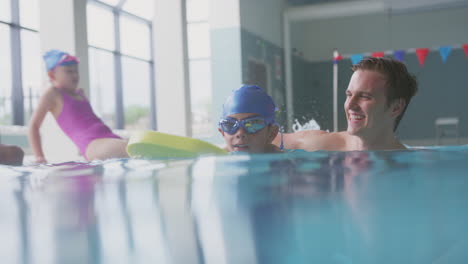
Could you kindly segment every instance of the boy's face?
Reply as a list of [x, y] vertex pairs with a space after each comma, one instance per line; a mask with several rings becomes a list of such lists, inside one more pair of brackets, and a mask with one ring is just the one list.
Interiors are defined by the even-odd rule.
[[78, 87], [79, 79], [78, 65], [74, 63], [74, 65], [63, 66], [59, 66], [49, 72], [49, 77], [52, 82], [57, 88], [69, 90], [74, 90]]
[[[253, 153], [264, 153], [268, 151], [269, 146], [278, 133], [278, 126], [268, 125], [255, 133], [249, 134], [245, 130], [242, 126], [232, 135], [226, 132], [219, 128], [218, 129], [221, 134], [224, 138], [227, 145], [227, 151], [232, 152], [237, 151]], [[234, 114], [227, 116], [235, 119], [239, 121], [249, 118], [254, 117], [259, 115], [251, 113], [241, 113], [239, 114]]]

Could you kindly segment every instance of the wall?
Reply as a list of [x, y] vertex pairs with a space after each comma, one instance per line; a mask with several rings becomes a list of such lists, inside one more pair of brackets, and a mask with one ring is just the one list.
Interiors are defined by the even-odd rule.
[[[285, 125], [286, 120], [286, 107], [284, 71], [283, 62], [284, 62], [283, 49], [280, 47], [246, 30], [242, 30], [242, 73], [243, 83], [249, 83], [249, 71], [248, 62], [251, 60], [265, 64], [268, 70], [268, 87], [263, 87], [273, 98], [279, 110], [277, 113], [277, 122], [280, 124]], [[277, 62], [279, 59], [280, 63]]]
[[267, 82], [269, 87], [264, 87], [270, 94], [273, 98], [279, 109], [277, 116], [277, 122], [282, 125], [286, 125], [286, 95], [285, 88], [284, 63], [283, 38], [282, 32], [283, 24], [282, 14], [284, 7], [284, 2], [280, 0], [258, 0], [254, 1], [248, 0], [240, 0], [241, 21], [242, 31], [241, 29], [242, 49], [242, 79], [244, 83], [248, 82], [249, 76], [249, 71], [248, 62], [251, 60], [265, 64], [268, 70], [268, 78]]
[[415, 54], [407, 56], [406, 63], [410, 71], [415, 74], [419, 82], [419, 92], [412, 102], [399, 128], [398, 133], [404, 138], [412, 139], [427, 138], [435, 137], [435, 129], [434, 122], [437, 117], [460, 117], [460, 129], [462, 137], [468, 137], [468, 113], [466, 103], [468, 96], [468, 59], [460, 48], [452, 51], [446, 63], [443, 63], [438, 52], [432, 52], [428, 55], [424, 68], [420, 67]]
[[279, 0], [240, 0], [240, 15], [242, 28], [278, 47], [282, 47], [283, 43], [282, 28], [283, 28], [282, 21], [283, 10], [285, 6], [283, 1]]
[[[240, 25], [239, 0], [224, 0], [226, 1], [210, 0], [210, 15], [209, 19], [210, 29], [211, 62], [212, 90], [212, 106], [213, 120], [219, 120], [222, 112], [222, 104], [231, 91], [239, 86], [242, 81], [241, 63], [241, 40]], [[224, 139], [216, 132], [212, 139], [205, 139], [217, 144], [222, 144]], [[213, 122], [213, 131], [217, 131], [218, 122]]]
[[[214, 120], [218, 120], [221, 116], [222, 110], [222, 104], [232, 90], [238, 88], [242, 81], [242, 73], [241, 69], [242, 65], [241, 44], [241, 36], [239, 28], [226, 28], [224, 29], [216, 29], [211, 31], [211, 52], [212, 74], [212, 88], [213, 108]], [[215, 125], [217, 128], [217, 121]]]
[[[153, 21], [154, 46], [155, 68], [154, 66], [155, 75], [156, 93], [157, 125], [158, 131], [184, 136], [191, 136], [192, 130], [190, 125], [191, 121], [190, 106], [190, 92], [188, 82], [188, 67], [186, 63], [187, 59], [186, 31], [184, 22], [183, 1], [178, 0], [176, 1], [155, 1], [155, 17]], [[174, 107], [174, 102], [180, 102], [177, 107]], [[178, 123], [173, 121], [178, 119]]]
[[306, 22], [294, 22], [291, 28], [292, 45], [304, 53], [305, 60], [314, 61], [322, 61], [331, 59], [333, 48], [337, 48], [342, 54], [350, 54], [383, 50], [407, 49], [412, 48], [459, 44], [468, 42], [468, 34], [466, 34], [466, 28], [468, 24], [468, 7], [453, 9], [442, 9], [425, 12], [394, 15], [387, 13], [340, 18], [318, 20]]

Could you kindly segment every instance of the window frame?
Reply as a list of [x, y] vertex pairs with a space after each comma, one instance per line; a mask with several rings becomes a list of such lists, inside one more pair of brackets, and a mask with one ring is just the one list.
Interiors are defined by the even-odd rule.
[[23, 92], [23, 78], [22, 61], [21, 38], [21, 32], [24, 30], [39, 34], [38, 30], [21, 25], [20, 20], [19, 0], [10, 0], [10, 4], [11, 10], [10, 9], [11, 21], [9, 22], [0, 20], [0, 23], [9, 26], [10, 30], [10, 43], [11, 65], [11, 70], [12, 78], [11, 89], [12, 125], [25, 125], [25, 106], [24, 102], [25, 98]]
[[[187, 46], [188, 51], [190, 52], [189, 27], [194, 25], [207, 24], [208, 26], [208, 37], [210, 38], [210, 28], [209, 13], [208, 11], [207, 17], [194, 19], [190, 19], [186, 9], [185, 11], [185, 15], [184, 20], [186, 28]], [[211, 62], [211, 52], [209, 49], [209, 54], [206, 56], [195, 56], [189, 52], [188, 53], [187, 67], [189, 72], [189, 76], [191, 76], [190, 69], [192, 62], [207, 62], [210, 66]], [[195, 137], [206, 138], [211, 138], [214, 134], [214, 132], [207, 132], [206, 136], [202, 134], [200, 135], [194, 135]], [[192, 88], [193, 84], [190, 79], [189, 86], [192, 93]], [[216, 121], [211, 119], [210, 125], [213, 126]], [[194, 128], [194, 121], [192, 118], [192, 131]], [[209, 79], [210, 85], [212, 87], [212, 79]], [[210, 68], [210, 75], [212, 78], [212, 73]], [[193, 105], [191, 114], [193, 115]], [[183, 8], [187, 8], [186, 4]], [[208, 41], [211, 42], [209, 38]], [[207, 113], [210, 115], [212, 113]], [[212, 91], [211, 94], [212, 97]]]

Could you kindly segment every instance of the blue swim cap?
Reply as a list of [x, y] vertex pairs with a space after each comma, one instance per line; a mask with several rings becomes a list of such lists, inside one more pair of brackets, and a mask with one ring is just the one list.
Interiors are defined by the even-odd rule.
[[69, 54], [65, 52], [58, 50], [50, 50], [43, 55], [43, 58], [45, 62], [47, 72], [48, 72], [52, 70], [58, 66], [64, 66], [77, 64], [80, 62], [79, 61], [76, 57]]
[[257, 86], [253, 85], [243, 85], [243, 86], [233, 91], [231, 95], [227, 98], [223, 105], [223, 118], [233, 114], [244, 113], [253, 113], [258, 114], [263, 117], [266, 121], [270, 123], [274, 123], [275, 117], [275, 112], [278, 110], [272, 98], [261, 88]]

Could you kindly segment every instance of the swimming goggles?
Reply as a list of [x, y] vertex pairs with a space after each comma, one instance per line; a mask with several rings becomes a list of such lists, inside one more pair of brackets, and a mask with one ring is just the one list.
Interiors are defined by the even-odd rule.
[[253, 134], [261, 130], [267, 126], [268, 124], [265, 120], [265, 119], [259, 116], [254, 116], [256, 117], [245, 118], [247, 119], [240, 120], [234, 119], [236, 118], [228, 117], [224, 118], [219, 121], [219, 126], [222, 130], [223, 131], [231, 135], [235, 134], [241, 126], [242, 127], [243, 127], [245, 131], [249, 134]]

